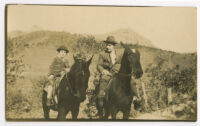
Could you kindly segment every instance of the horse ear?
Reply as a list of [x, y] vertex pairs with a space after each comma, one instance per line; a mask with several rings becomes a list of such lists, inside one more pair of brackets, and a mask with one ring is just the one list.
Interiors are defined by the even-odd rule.
[[120, 42], [121, 46], [125, 48], [126, 47], [124, 43], [121, 41]]
[[74, 62], [75, 61], [77, 60], [76, 56], [73, 55]]
[[120, 40], [120, 44], [121, 44], [123, 48], [127, 48], [128, 46], [121, 41]]
[[87, 61], [88, 67], [90, 65], [94, 55], [92, 55], [92, 57]]

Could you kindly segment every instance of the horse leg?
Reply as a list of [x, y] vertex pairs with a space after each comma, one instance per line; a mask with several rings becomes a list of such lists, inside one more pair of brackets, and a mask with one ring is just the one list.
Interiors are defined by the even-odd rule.
[[110, 114], [109, 106], [108, 108], [106, 105], [105, 110], [105, 114], [104, 119], [108, 119], [108, 118]]
[[97, 98], [96, 103], [97, 108], [99, 117], [101, 120], [103, 117], [103, 98]]
[[42, 103], [44, 116], [45, 119], [49, 119], [49, 115], [50, 109], [46, 104], [47, 100], [47, 94], [44, 90], [43, 92], [42, 99]]
[[114, 107], [110, 106], [112, 107], [111, 111], [111, 115], [112, 119], [116, 119], [116, 114], [117, 116], [118, 110], [115, 108], [117, 107]]
[[130, 115], [130, 106], [129, 106], [127, 107], [126, 107], [122, 110], [123, 114], [123, 119], [128, 120], [128, 119]]
[[47, 119], [49, 119], [49, 116], [50, 108], [45, 105], [43, 105], [44, 118]]
[[77, 119], [79, 112], [79, 106], [80, 104], [76, 105], [75, 106], [72, 110], [71, 113], [72, 111], [72, 117], [73, 121], [75, 119]]
[[104, 111], [103, 107], [99, 107], [98, 112], [100, 120], [101, 119], [103, 119], [104, 118], [103, 113], [103, 109]]
[[66, 115], [69, 110], [66, 110], [66, 107], [64, 105], [60, 107], [58, 107], [58, 114], [57, 119], [60, 121], [64, 121], [66, 119]]

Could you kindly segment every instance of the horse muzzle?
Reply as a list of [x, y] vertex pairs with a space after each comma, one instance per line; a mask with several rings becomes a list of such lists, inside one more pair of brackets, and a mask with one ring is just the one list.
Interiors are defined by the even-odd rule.
[[83, 95], [79, 97], [80, 102], [82, 102], [86, 99], [86, 95]]
[[81, 102], [85, 100], [86, 99], [86, 95], [84, 94], [82, 94], [78, 92], [75, 94], [74, 95], [78, 100], [79, 101]]
[[143, 73], [144, 72], [135, 71], [137, 72], [132, 72], [131, 75], [132, 75], [131, 78], [138, 79], [142, 77]]

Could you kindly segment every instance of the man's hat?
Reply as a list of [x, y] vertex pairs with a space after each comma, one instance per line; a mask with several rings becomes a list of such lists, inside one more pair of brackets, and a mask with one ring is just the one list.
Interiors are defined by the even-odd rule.
[[61, 47], [57, 48], [57, 51], [60, 52], [62, 50], [66, 51], [67, 54], [69, 51], [67, 48], [68, 47], [63, 46], [59, 46]]
[[118, 43], [116, 42], [114, 36], [108, 36], [106, 40], [104, 41], [105, 43], [114, 45]]

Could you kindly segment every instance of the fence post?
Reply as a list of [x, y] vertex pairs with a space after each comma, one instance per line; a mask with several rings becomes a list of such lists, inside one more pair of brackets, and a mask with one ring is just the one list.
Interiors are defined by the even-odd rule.
[[172, 101], [172, 88], [171, 87], [167, 87], [167, 92], [168, 96], [167, 94], [168, 98], [168, 107], [169, 105]]
[[144, 96], [145, 103], [145, 107], [147, 104], [147, 97], [145, 87], [144, 82], [142, 82], [142, 88]]

